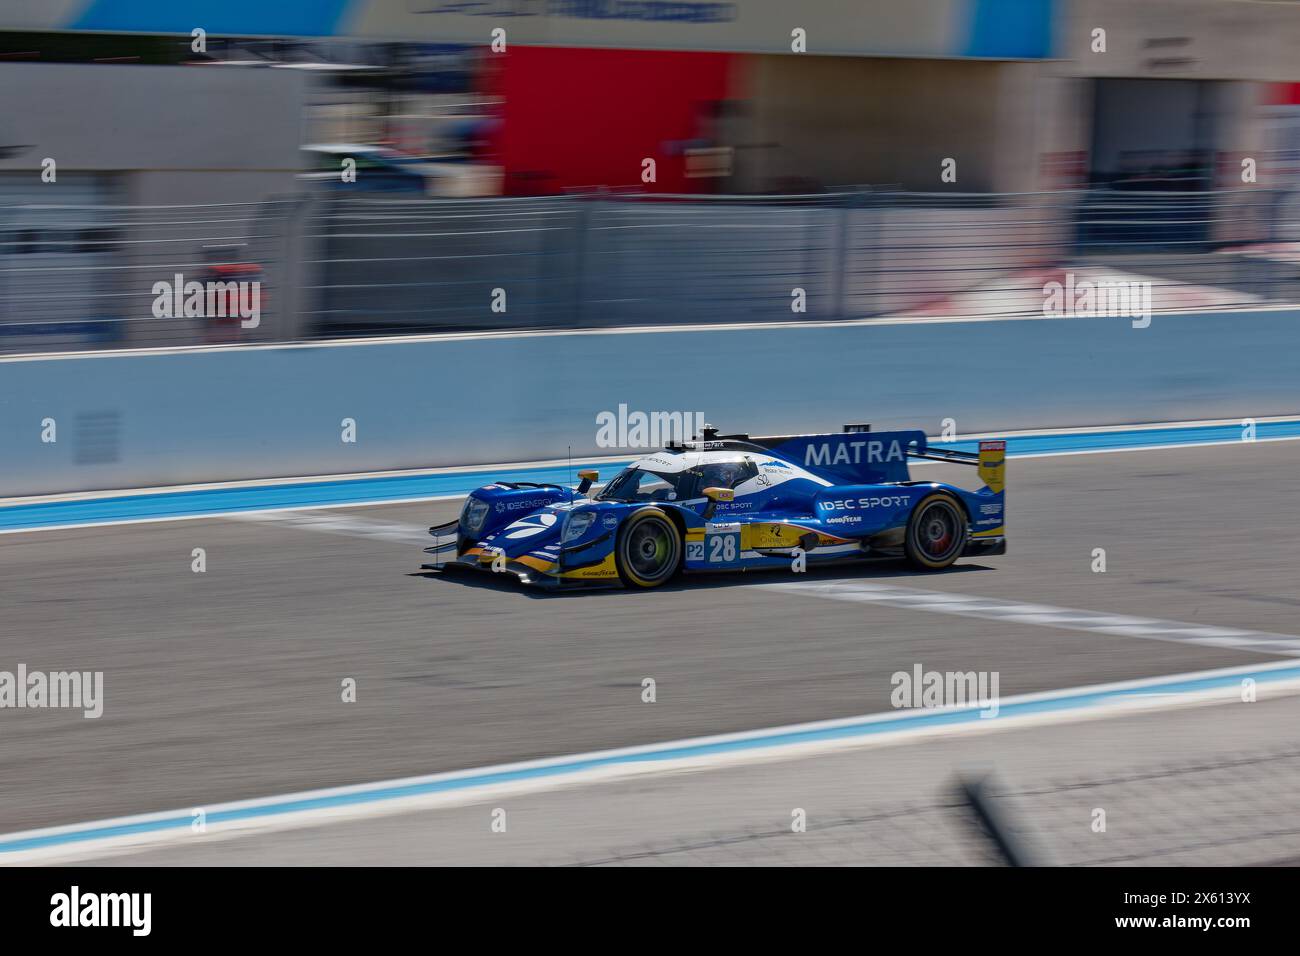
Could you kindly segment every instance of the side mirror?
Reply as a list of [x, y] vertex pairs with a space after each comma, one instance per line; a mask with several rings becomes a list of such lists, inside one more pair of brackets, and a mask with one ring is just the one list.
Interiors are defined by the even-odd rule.
[[576, 490], [580, 494], [586, 494], [591, 487], [593, 483], [599, 480], [599, 472], [595, 470], [586, 469], [578, 471], [578, 476], [581, 480], [579, 485]]
[[703, 518], [707, 521], [713, 517], [718, 503], [723, 502], [730, 502], [734, 500], [735, 494], [733, 489], [714, 487], [706, 487], [702, 492], [709, 502], [703, 514]]

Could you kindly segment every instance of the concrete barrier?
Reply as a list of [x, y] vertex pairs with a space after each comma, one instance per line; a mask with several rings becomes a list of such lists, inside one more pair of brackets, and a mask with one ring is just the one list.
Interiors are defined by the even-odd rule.
[[[0, 496], [541, 459], [618, 452], [597, 446], [597, 414], [626, 404], [630, 410], [699, 412], [724, 430], [768, 434], [834, 429], [846, 422], [871, 422], [876, 428], [917, 427], [936, 434], [950, 417], [960, 433], [1005, 429], [1279, 415], [1300, 412], [1300, 309], [1155, 316], [1149, 328], [1135, 329], [1124, 319], [949, 320], [448, 336], [374, 342], [0, 359]], [[343, 419], [356, 422], [356, 442], [343, 442]]]

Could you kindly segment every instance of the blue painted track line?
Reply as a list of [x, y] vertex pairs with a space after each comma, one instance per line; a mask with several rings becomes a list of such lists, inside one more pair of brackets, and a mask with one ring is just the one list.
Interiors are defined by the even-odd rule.
[[[208, 824], [273, 817], [291, 813], [330, 809], [475, 788], [532, 779], [561, 777], [604, 767], [698, 758], [743, 751], [860, 738], [901, 731], [920, 731], [1055, 713], [1082, 712], [1145, 697], [1170, 697], [1239, 689], [1246, 678], [1260, 684], [1300, 680], [1300, 663], [1280, 662], [1028, 695], [1002, 700], [997, 718], [983, 718], [979, 705], [961, 709], [908, 710], [710, 738], [704, 738], [456, 772], [321, 791], [310, 791], [232, 804], [208, 806], [204, 815]], [[111, 838], [189, 828], [194, 818], [190, 811], [176, 811], [138, 817], [90, 822], [73, 826], [0, 835], [0, 863], [4, 854]]]
[[[1242, 443], [1243, 427], [1235, 423], [1226, 425], [1197, 425], [1053, 433], [1036, 435], [1017, 435], [1008, 438], [1007, 452], [1010, 457], [1092, 451], [1109, 451], [1156, 446]], [[1256, 423], [1255, 437], [1258, 441], [1300, 438], [1300, 419]], [[978, 451], [978, 441], [945, 442], [941, 440], [931, 440], [937, 445], [970, 451]]]
[[[496, 480], [570, 483], [580, 468], [603, 467], [612, 474], [611, 467], [575, 463], [571, 469], [567, 466], [514, 470], [459, 471], [429, 475], [412, 475], [338, 479], [223, 488], [157, 492], [135, 495], [28, 503], [0, 508], [0, 531], [20, 529], [168, 518], [176, 518], [266, 510], [317, 507], [345, 504], [365, 504], [415, 499], [459, 496]], [[612, 470], [621, 469], [625, 463], [617, 463]]]
[[[347, 478], [208, 489], [154, 492], [143, 494], [27, 503], [0, 507], [0, 532], [174, 518], [188, 518], [244, 512], [462, 496], [476, 488], [496, 480], [571, 483], [579, 469], [593, 467], [611, 474], [626, 464], [606, 462], [596, 465], [576, 462], [571, 466], [553, 466], [511, 470], [479, 469], [434, 474]], [[1015, 457], [1173, 445], [1241, 442], [1242, 430], [1238, 424], [1172, 426], [1015, 436], [1008, 438], [1008, 455]], [[1300, 439], [1300, 419], [1257, 423], [1256, 439]], [[940, 446], [977, 451], [977, 441], [934, 442]]]

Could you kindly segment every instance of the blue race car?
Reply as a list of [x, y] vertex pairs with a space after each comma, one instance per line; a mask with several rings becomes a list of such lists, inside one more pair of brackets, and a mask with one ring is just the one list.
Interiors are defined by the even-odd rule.
[[[963, 556], [1005, 554], [1005, 441], [980, 441], [978, 454], [929, 446], [922, 431], [871, 432], [869, 426], [848, 426], [840, 433], [779, 437], [721, 436], [709, 426], [698, 440], [673, 445], [635, 461], [595, 494], [589, 494], [599, 475], [582, 470], [578, 487], [501, 481], [471, 492], [457, 520], [428, 530], [435, 538], [429, 570], [464, 567], [513, 573], [527, 583], [555, 587], [623, 584], [635, 588], [656, 588], [683, 572], [792, 568], [871, 559], [905, 559], [920, 570], [942, 570]], [[910, 480], [907, 460], [915, 458], [976, 465], [984, 487], [971, 492], [946, 483]]]

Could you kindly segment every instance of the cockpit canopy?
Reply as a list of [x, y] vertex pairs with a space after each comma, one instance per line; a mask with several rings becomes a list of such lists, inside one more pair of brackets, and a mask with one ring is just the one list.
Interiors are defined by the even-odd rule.
[[759, 473], [753, 458], [738, 454], [690, 454], [668, 455], [660, 453], [640, 460], [620, 473], [596, 496], [597, 500], [629, 502], [676, 501], [680, 502], [703, 497], [703, 489], [709, 487], [734, 488]]

